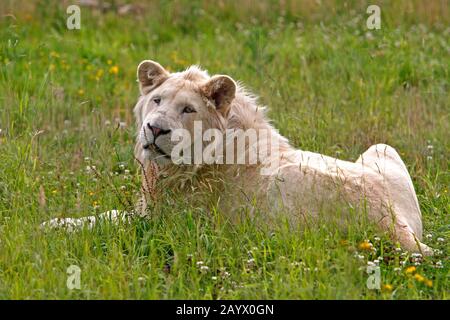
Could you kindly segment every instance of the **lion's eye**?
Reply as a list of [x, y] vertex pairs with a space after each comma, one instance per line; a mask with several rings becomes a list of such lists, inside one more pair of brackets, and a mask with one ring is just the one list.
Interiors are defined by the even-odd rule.
[[161, 98], [159, 97], [155, 97], [157, 98], [153, 98], [153, 102], [158, 105], [160, 104], [161, 100]]
[[183, 110], [183, 113], [191, 113], [196, 112], [193, 108], [189, 106], [185, 106]]

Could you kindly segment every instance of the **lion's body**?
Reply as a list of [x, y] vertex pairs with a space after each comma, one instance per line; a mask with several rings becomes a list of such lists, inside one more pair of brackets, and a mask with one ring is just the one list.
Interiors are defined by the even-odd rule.
[[[187, 188], [192, 191], [193, 176], [199, 181], [215, 171], [221, 176], [214, 183], [235, 186], [232, 192], [221, 195], [222, 202], [235, 205], [229, 211], [240, 208], [247, 198], [249, 205], [256, 203], [272, 215], [282, 211], [295, 220], [313, 219], [323, 212], [333, 215], [338, 203], [366, 213], [369, 219], [379, 225], [381, 230], [388, 231], [405, 249], [431, 254], [431, 249], [420, 242], [422, 237], [422, 226], [421, 213], [409, 173], [399, 155], [392, 147], [380, 144], [371, 147], [355, 162], [344, 161], [319, 154], [295, 149], [272, 126], [266, 118], [264, 108], [258, 105], [256, 98], [226, 76], [211, 76], [194, 66], [181, 73], [168, 74], [157, 62], [145, 61], [138, 68], [141, 96], [134, 110], [139, 132], [135, 150], [135, 157], [148, 169], [154, 160], [160, 165], [160, 174], [178, 172], [183, 179], [173, 179], [169, 186], [182, 192]], [[219, 129], [225, 137], [227, 129], [254, 130], [267, 130], [269, 138], [245, 143], [245, 154], [262, 147], [266, 148], [271, 138], [279, 141], [276, 153], [271, 150], [258, 159], [257, 163], [229, 164], [178, 165], [170, 161], [168, 156], [174, 147], [168, 135], [154, 135], [154, 127], [162, 128], [165, 133], [182, 128], [193, 134], [193, 121], [201, 121], [204, 129]], [[157, 146], [157, 152], [146, 145]], [[261, 169], [266, 169], [266, 173], [262, 176]], [[181, 107], [189, 104], [192, 108]], [[145, 204], [139, 210], [145, 210]]]

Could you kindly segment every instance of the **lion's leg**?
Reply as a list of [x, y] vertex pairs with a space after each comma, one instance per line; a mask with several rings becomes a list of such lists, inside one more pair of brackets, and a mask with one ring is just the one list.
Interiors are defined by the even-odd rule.
[[76, 231], [85, 228], [92, 229], [97, 223], [102, 222], [110, 222], [114, 224], [125, 223], [129, 223], [133, 214], [125, 211], [112, 210], [100, 214], [96, 216], [90, 216], [79, 218], [56, 218], [45, 222], [41, 224], [41, 228], [48, 230], [51, 229], [64, 229], [69, 232]]

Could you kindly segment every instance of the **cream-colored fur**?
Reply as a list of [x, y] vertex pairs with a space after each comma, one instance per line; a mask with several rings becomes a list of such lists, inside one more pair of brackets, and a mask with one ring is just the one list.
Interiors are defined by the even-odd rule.
[[[377, 224], [381, 230], [389, 232], [405, 249], [429, 255], [433, 251], [422, 242], [422, 222], [420, 209], [410, 176], [401, 158], [392, 147], [382, 144], [372, 146], [354, 162], [340, 160], [316, 153], [294, 149], [267, 120], [264, 108], [257, 103], [256, 98], [227, 76], [209, 76], [206, 72], [195, 66], [179, 73], [170, 73], [157, 63], [146, 59], [139, 65], [137, 73], [141, 94], [134, 110], [138, 132], [135, 153], [136, 158], [148, 169], [154, 162], [158, 163], [161, 176], [178, 176], [166, 185], [181, 192], [195, 190], [194, 175], [200, 181], [212, 173], [220, 174], [221, 178], [212, 183], [236, 186], [235, 190], [221, 195], [221, 201], [230, 213], [243, 204], [235, 202], [239, 194], [244, 194], [246, 199], [253, 199], [269, 216], [283, 212], [292, 220], [313, 219], [323, 213], [333, 214], [338, 204], [351, 207], [361, 213], [366, 212], [369, 219]], [[226, 129], [266, 129], [279, 143], [278, 152], [269, 152], [258, 160], [257, 164], [189, 165], [175, 165], [169, 157], [176, 143], [171, 140], [171, 133], [183, 127], [193, 134], [193, 121], [202, 121], [203, 130], [214, 128], [221, 130], [225, 136]], [[51, 220], [45, 225], [56, 226], [67, 225], [80, 226], [79, 219]], [[246, 153], [269, 142], [265, 139], [258, 139], [255, 145], [245, 144]], [[135, 214], [145, 214], [146, 201], [144, 197]], [[100, 217], [118, 220], [117, 212], [104, 214]], [[270, 175], [260, 175], [263, 167], [271, 170]], [[154, 135], [155, 127], [163, 130], [164, 134]], [[275, 160], [278, 164], [276, 168], [269, 167]]]

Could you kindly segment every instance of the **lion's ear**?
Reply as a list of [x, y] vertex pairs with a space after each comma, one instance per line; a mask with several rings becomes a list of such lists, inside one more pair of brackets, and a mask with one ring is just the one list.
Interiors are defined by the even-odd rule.
[[138, 65], [137, 72], [137, 76], [139, 83], [141, 94], [146, 94], [158, 86], [168, 78], [169, 74], [159, 63], [149, 60], [144, 60]]
[[227, 110], [230, 104], [235, 96], [236, 88], [236, 84], [234, 80], [228, 76], [224, 75], [217, 75], [212, 77], [206, 84], [204, 84], [202, 89], [205, 96], [210, 99], [216, 108], [217, 109], [222, 112]]

